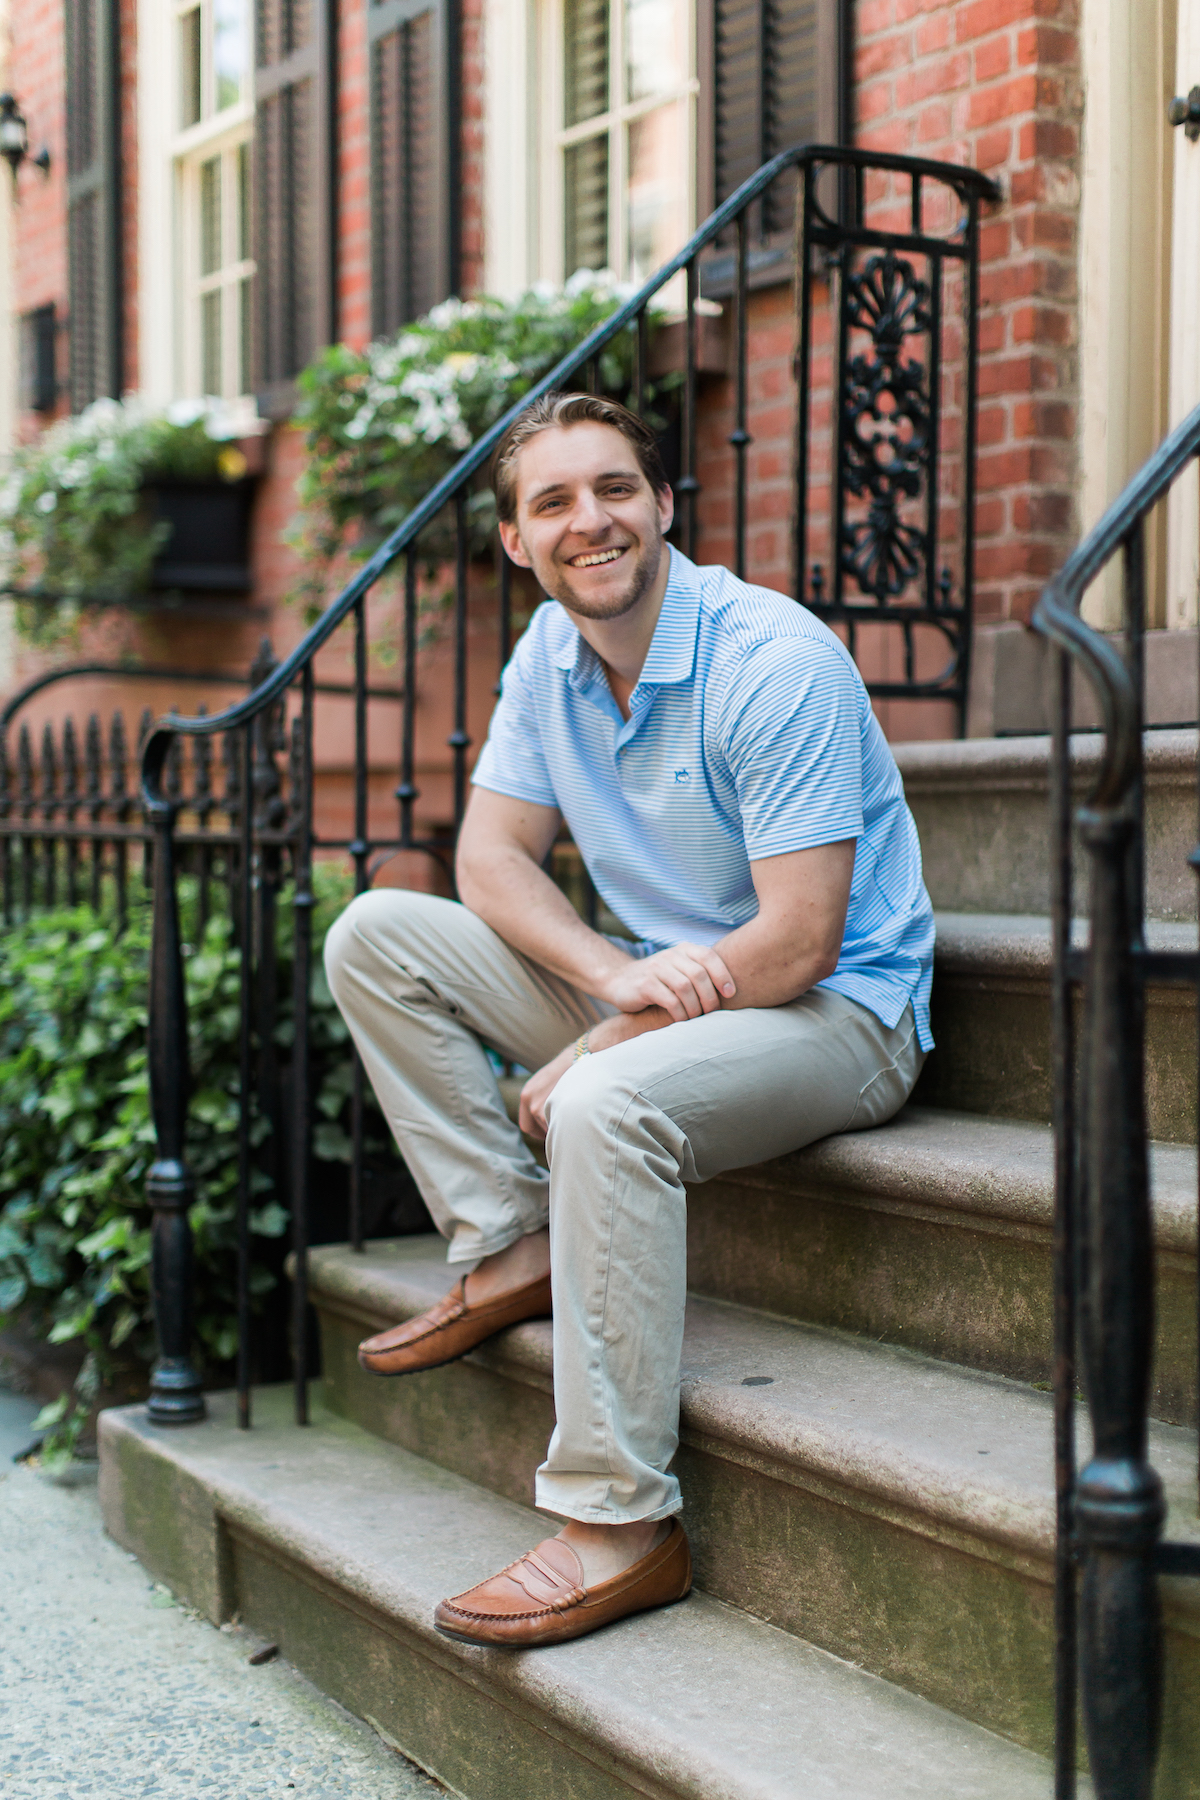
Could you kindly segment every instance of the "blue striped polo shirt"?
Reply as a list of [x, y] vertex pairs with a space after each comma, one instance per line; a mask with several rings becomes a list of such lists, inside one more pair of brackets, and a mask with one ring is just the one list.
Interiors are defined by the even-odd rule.
[[915, 827], [896, 765], [853, 661], [835, 634], [803, 607], [779, 593], [746, 584], [721, 567], [698, 567], [672, 548], [668, 584], [648, 654], [624, 721], [600, 660], [557, 601], [539, 606], [504, 672], [501, 695], [472, 781], [486, 789], [560, 811], [599, 894], [647, 954], [683, 940], [711, 944], [758, 913], [750, 866], [756, 860], [850, 839], [858, 840], [846, 926], [837, 969], [822, 985], [864, 1005], [891, 1028], [912, 1001], [921, 1048], [932, 1047], [929, 1019], [934, 927]]

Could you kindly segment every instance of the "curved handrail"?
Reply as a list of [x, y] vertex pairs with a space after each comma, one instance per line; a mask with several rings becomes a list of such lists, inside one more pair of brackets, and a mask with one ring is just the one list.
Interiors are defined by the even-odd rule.
[[419, 535], [470, 477], [485, 465], [506, 430], [532, 403], [576, 373], [637, 317], [652, 297], [734, 221], [740, 212], [790, 168], [811, 164], [893, 171], [927, 177], [954, 188], [962, 199], [998, 200], [1001, 191], [990, 177], [971, 167], [862, 149], [809, 144], [784, 150], [744, 182], [704, 223], [681, 250], [504, 413], [390, 534], [289, 654], [254, 692], [222, 713], [203, 717], [169, 717], [156, 721], [143, 747], [142, 786], [147, 804], [163, 804], [158, 785], [173, 734], [199, 736], [243, 727], [278, 699], [389, 566]]
[[1101, 707], [1106, 737], [1105, 757], [1086, 804], [1111, 807], [1124, 798], [1136, 776], [1138, 704], [1130, 673], [1112, 641], [1080, 618], [1078, 609], [1087, 588], [1141, 520], [1166, 493], [1188, 461], [1200, 454], [1200, 405], [1167, 436], [1056, 575], [1046, 585], [1034, 611], [1033, 625], [1083, 666]]

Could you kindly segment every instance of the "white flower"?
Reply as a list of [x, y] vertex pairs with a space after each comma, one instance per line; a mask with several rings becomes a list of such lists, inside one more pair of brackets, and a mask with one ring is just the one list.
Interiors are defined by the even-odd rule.
[[36, 499], [35, 508], [39, 513], [46, 515], [54, 511], [57, 503], [57, 497], [53, 490], [46, 490]]
[[194, 424], [206, 416], [212, 403], [204, 399], [182, 399], [171, 402], [166, 409], [166, 417], [171, 424], [180, 427], [184, 427]]

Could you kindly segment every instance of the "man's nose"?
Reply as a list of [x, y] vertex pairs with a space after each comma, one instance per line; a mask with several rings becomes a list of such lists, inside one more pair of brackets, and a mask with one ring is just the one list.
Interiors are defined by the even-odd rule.
[[606, 530], [610, 523], [610, 516], [600, 499], [590, 490], [583, 490], [576, 495], [569, 522], [570, 529], [582, 535], [595, 535]]

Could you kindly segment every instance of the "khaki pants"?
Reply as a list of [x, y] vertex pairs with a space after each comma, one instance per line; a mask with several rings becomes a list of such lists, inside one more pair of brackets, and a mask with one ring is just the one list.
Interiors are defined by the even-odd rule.
[[526, 1068], [537, 1069], [612, 1009], [528, 961], [462, 905], [415, 892], [387, 888], [357, 898], [329, 931], [324, 952], [329, 982], [396, 1139], [456, 1264], [473, 1262], [550, 1223], [554, 1309], [554, 1379], [557, 1424], [535, 1486], [538, 1506], [552, 1513], [602, 1524], [661, 1518], [680, 1509], [679, 1486], [668, 1470], [676, 1447], [686, 1274], [686, 1184], [786, 1153], [827, 1135], [881, 1124], [905, 1103], [922, 1063], [911, 1009], [889, 1030], [864, 1006], [818, 989], [783, 1007], [715, 1012], [582, 1058], [564, 1076], [549, 1101], [548, 1178], [506, 1114], [483, 1041]]

